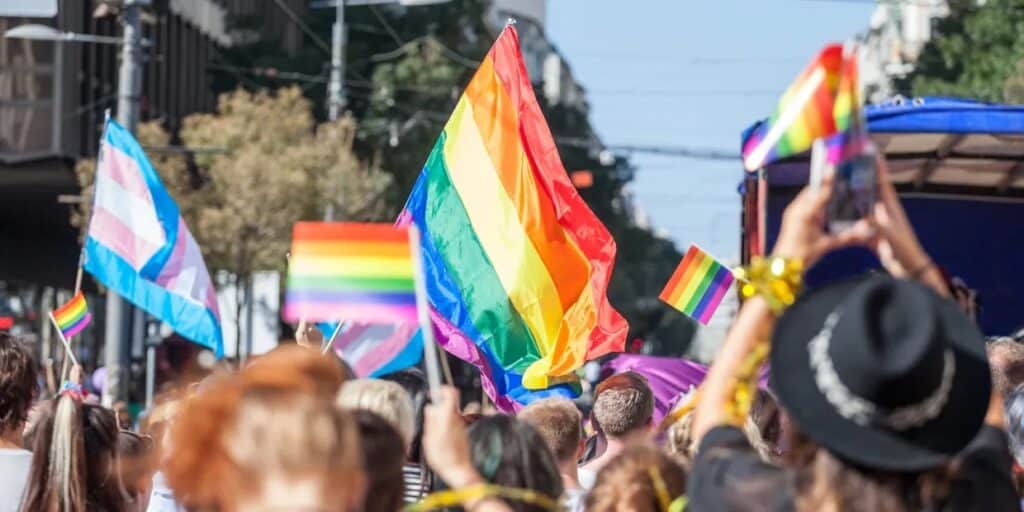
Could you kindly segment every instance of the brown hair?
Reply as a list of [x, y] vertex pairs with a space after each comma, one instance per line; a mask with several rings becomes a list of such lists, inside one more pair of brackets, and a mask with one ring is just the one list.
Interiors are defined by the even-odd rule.
[[192, 510], [236, 511], [244, 497], [259, 494], [269, 477], [277, 474], [301, 476], [312, 475], [325, 483], [323, 501], [342, 510], [361, 499], [362, 474], [357, 431], [352, 418], [333, 406], [333, 398], [342, 379], [340, 367], [328, 358], [297, 346], [273, 351], [235, 375], [214, 377], [195, 395], [182, 403], [170, 432], [172, 450], [166, 465], [166, 476], [179, 501]]
[[27, 419], [29, 411], [37, 394], [37, 377], [39, 373], [39, 368], [28, 347], [5, 332], [0, 332], [0, 434], [22, 430]]
[[[669, 503], [684, 494], [686, 486], [686, 474], [682, 467], [654, 446], [647, 443], [639, 443], [627, 447], [618, 458], [612, 460], [599, 471], [593, 490], [587, 495], [585, 509], [589, 512], [620, 511], [665, 511], [666, 499]], [[660, 496], [659, 486], [664, 490], [664, 495]]]
[[551, 449], [559, 462], [574, 461], [577, 456], [582, 435], [582, 415], [573, 402], [564, 398], [553, 397], [536, 401], [530, 404], [518, 414], [518, 418], [534, 427]]
[[652, 391], [643, 375], [633, 372], [625, 372], [610, 377], [599, 384], [596, 389], [596, 396], [593, 408], [593, 416], [605, 435], [613, 438], [625, 436], [649, 425], [654, 412], [654, 399]]
[[813, 442], [790, 423], [783, 431], [787, 448], [783, 458], [796, 472], [795, 486], [797, 510], [804, 512], [818, 511], [829, 512], [849, 511], [854, 512], [900, 512], [916, 510], [940, 510], [949, 495], [953, 472], [952, 468], [945, 467], [923, 472], [893, 472], [868, 469], [848, 464]]
[[368, 480], [367, 491], [362, 510], [366, 512], [396, 512], [402, 509], [404, 488], [403, 469], [404, 455], [402, 438], [392, 424], [377, 414], [366, 410], [356, 410], [354, 414], [358, 427], [364, 464], [363, 468]]
[[43, 403], [33, 446], [33, 459], [22, 512], [82, 512], [91, 511], [116, 512], [124, 509], [124, 500], [120, 493], [115, 468], [118, 431], [114, 414], [108, 409], [82, 403], [67, 394]]

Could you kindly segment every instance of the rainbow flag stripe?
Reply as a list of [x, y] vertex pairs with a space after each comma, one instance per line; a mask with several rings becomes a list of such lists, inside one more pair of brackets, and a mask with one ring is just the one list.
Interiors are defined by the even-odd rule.
[[588, 360], [623, 349], [628, 325], [605, 297], [617, 248], [612, 237], [580, 197], [559, 158], [558, 151], [539, 106], [521, 56], [516, 30], [510, 26], [505, 28], [471, 80], [427, 160], [399, 219], [400, 224], [414, 223], [421, 231], [426, 286], [439, 341], [449, 352], [481, 368], [485, 388], [499, 408], [508, 411], [537, 396], [560, 377], [570, 375]]
[[294, 322], [303, 319], [310, 321], [352, 320], [396, 324], [416, 322], [415, 288], [408, 230], [385, 224], [353, 223], [300, 222], [294, 225], [284, 315], [286, 320]]
[[843, 50], [842, 45], [834, 44], [825, 47], [786, 91], [779, 102], [776, 112], [765, 122], [758, 125], [747, 139], [742, 151], [745, 169], [754, 171], [774, 161], [809, 150], [815, 139], [832, 135], [839, 131], [841, 126], [848, 126], [854, 103], [844, 99], [844, 107], [836, 108], [836, 93], [839, 85], [843, 63]]
[[78, 292], [70, 301], [52, 312], [55, 322], [65, 338], [69, 338], [77, 334], [85, 328], [90, 322], [92, 318], [91, 314], [88, 310], [87, 302], [82, 292]]
[[660, 294], [660, 299], [680, 311], [706, 325], [718, 307], [734, 280], [731, 269], [719, 262], [695, 245], [692, 245]]

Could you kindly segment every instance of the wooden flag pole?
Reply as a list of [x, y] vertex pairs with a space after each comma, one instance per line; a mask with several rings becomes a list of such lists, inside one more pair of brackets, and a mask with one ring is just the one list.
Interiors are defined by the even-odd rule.
[[412, 259], [418, 322], [422, 331], [424, 346], [424, 362], [432, 400], [440, 403], [441, 376], [432, 322], [431, 322], [423, 272], [422, 252], [420, 242], [420, 234], [415, 225], [409, 227], [409, 240]]
[[345, 322], [339, 322], [337, 326], [328, 340], [324, 344], [321, 350], [321, 354], [325, 354], [329, 352], [335, 340], [339, 334], [343, 329], [345, 325]]
[[52, 311], [48, 313], [51, 321], [56, 328], [58, 336], [62, 343], [73, 365], [80, 366], [76, 358], [68, 341], [64, 335], [63, 331], [61, 330], [54, 317]]
[[81, 287], [83, 276], [83, 269], [84, 251], [84, 247], [80, 254], [74, 286], [74, 294], [77, 295], [81, 291]]
[[435, 343], [435, 345], [437, 348], [438, 357], [440, 360], [443, 372], [447, 385], [454, 386], [454, 381], [450, 366], [448, 360], [447, 356], [441, 347]]

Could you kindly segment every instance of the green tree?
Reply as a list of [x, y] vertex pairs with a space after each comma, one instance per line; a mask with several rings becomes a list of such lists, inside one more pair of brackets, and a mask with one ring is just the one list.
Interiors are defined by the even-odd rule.
[[[346, 47], [346, 106], [360, 122], [354, 150], [364, 158], [378, 158], [380, 168], [394, 180], [387, 194], [388, 214], [397, 214], [463, 89], [496, 36], [488, 22], [489, 0], [454, 0], [449, 3], [423, 7], [351, 7], [346, 12], [348, 43]], [[672, 313], [657, 301], [657, 294], [681, 257], [672, 243], [634, 225], [622, 187], [632, 180], [633, 172], [629, 162], [620, 158], [605, 165], [591, 147], [559, 143], [560, 154], [568, 170], [592, 170], [595, 184], [580, 193], [618, 241], [619, 253], [609, 292], [611, 302], [630, 320], [631, 335], [657, 340], [667, 352], [680, 353], [691, 338], [694, 325], [682, 315]], [[218, 71], [219, 87], [257, 89], [283, 83], [286, 71], [327, 75], [328, 56], [311, 41], [294, 56], [284, 54], [274, 34], [254, 33], [249, 42], [226, 51], [224, 56], [236, 67], [257, 66], [264, 70], [257, 75]], [[543, 95], [537, 94], [556, 140], [589, 139], [593, 132], [586, 112], [573, 107], [545, 105]], [[333, 13], [312, 10], [304, 21], [328, 42]], [[303, 82], [303, 90], [315, 103], [317, 116], [324, 116], [324, 82]], [[235, 23], [255, 25], [260, 20], [250, 19]], [[268, 66], [281, 72], [266, 74]]]
[[1015, 92], [1021, 79], [1018, 64], [1024, 56], [1024, 3], [1020, 0], [989, 0], [982, 3], [975, 0], [952, 0], [950, 4], [950, 15], [935, 22], [934, 36], [924, 48], [911, 74], [898, 84], [899, 88], [916, 96], [931, 95], [959, 96], [995, 102], [1005, 101], [1020, 102], [1022, 98]]
[[[192, 115], [185, 119], [180, 135], [186, 146], [210, 149], [195, 154], [192, 169], [182, 156], [154, 154], [152, 160], [201, 248], [210, 272], [227, 271], [235, 286], [238, 311], [243, 303], [242, 297], [255, 271], [284, 271], [294, 222], [322, 218], [328, 205], [333, 209], [335, 220], [380, 220], [385, 210], [383, 195], [391, 180], [374, 165], [359, 159], [352, 150], [357, 126], [351, 116], [317, 126], [310, 102], [296, 86], [273, 93], [238, 91], [220, 96], [217, 113]], [[89, 212], [94, 163], [83, 162], [76, 166], [86, 198], [74, 220], [81, 226]], [[165, 145], [171, 138], [156, 123], [140, 124], [137, 137], [145, 145]]]

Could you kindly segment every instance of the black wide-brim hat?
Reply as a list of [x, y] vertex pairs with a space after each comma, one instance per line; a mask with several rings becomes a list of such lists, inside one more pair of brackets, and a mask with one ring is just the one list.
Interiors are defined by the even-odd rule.
[[[896, 280], [888, 276], [874, 275], [843, 281], [806, 293], [778, 319], [773, 336], [770, 362], [772, 370], [770, 386], [790, 417], [802, 433], [841, 459], [861, 467], [885, 471], [918, 472], [942, 466], [964, 449], [980, 430], [990, 401], [991, 379], [982, 335], [974, 324], [949, 300], [940, 297], [916, 283]], [[940, 352], [948, 361], [950, 353], [956, 364], [950, 386], [938, 412], [908, 428], [850, 419], [849, 411], [840, 411], [836, 404], [844, 404], [832, 389], [832, 402], [819, 387], [816, 372], [821, 364], [811, 364], [811, 341], [822, 332], [827, 320], [853, 300], [880, 287], [897, 290], [902, 298], [911, 297], [911, 313], [903, 315], [917, 322], [920, 316], [928, 316], [929, 328], [895, 330], [902, 335], [920, 330], [928, 331], [927, 349], [918, 350], [915, 358], [925, 351]], [[834, 335], [831, 344], [854, 343], [871, 343], [865, 339], [853, 339], [848, 329], [844, 335]], [[884, 398], [902, 391], [897, 389], [883, 390], [876, 385], [877, 396]], [[863, 338], [878, 336], [878, 327], [867, 326]], [[902, 348], [897, 345], [886, 349], [898, 353]], [[872, 389], [860, 379], [861, 389]], [[835, 368], [843, 366], [843, 361], [834, 361]], [[900, 361], [887, 366], [900, 366]]]

